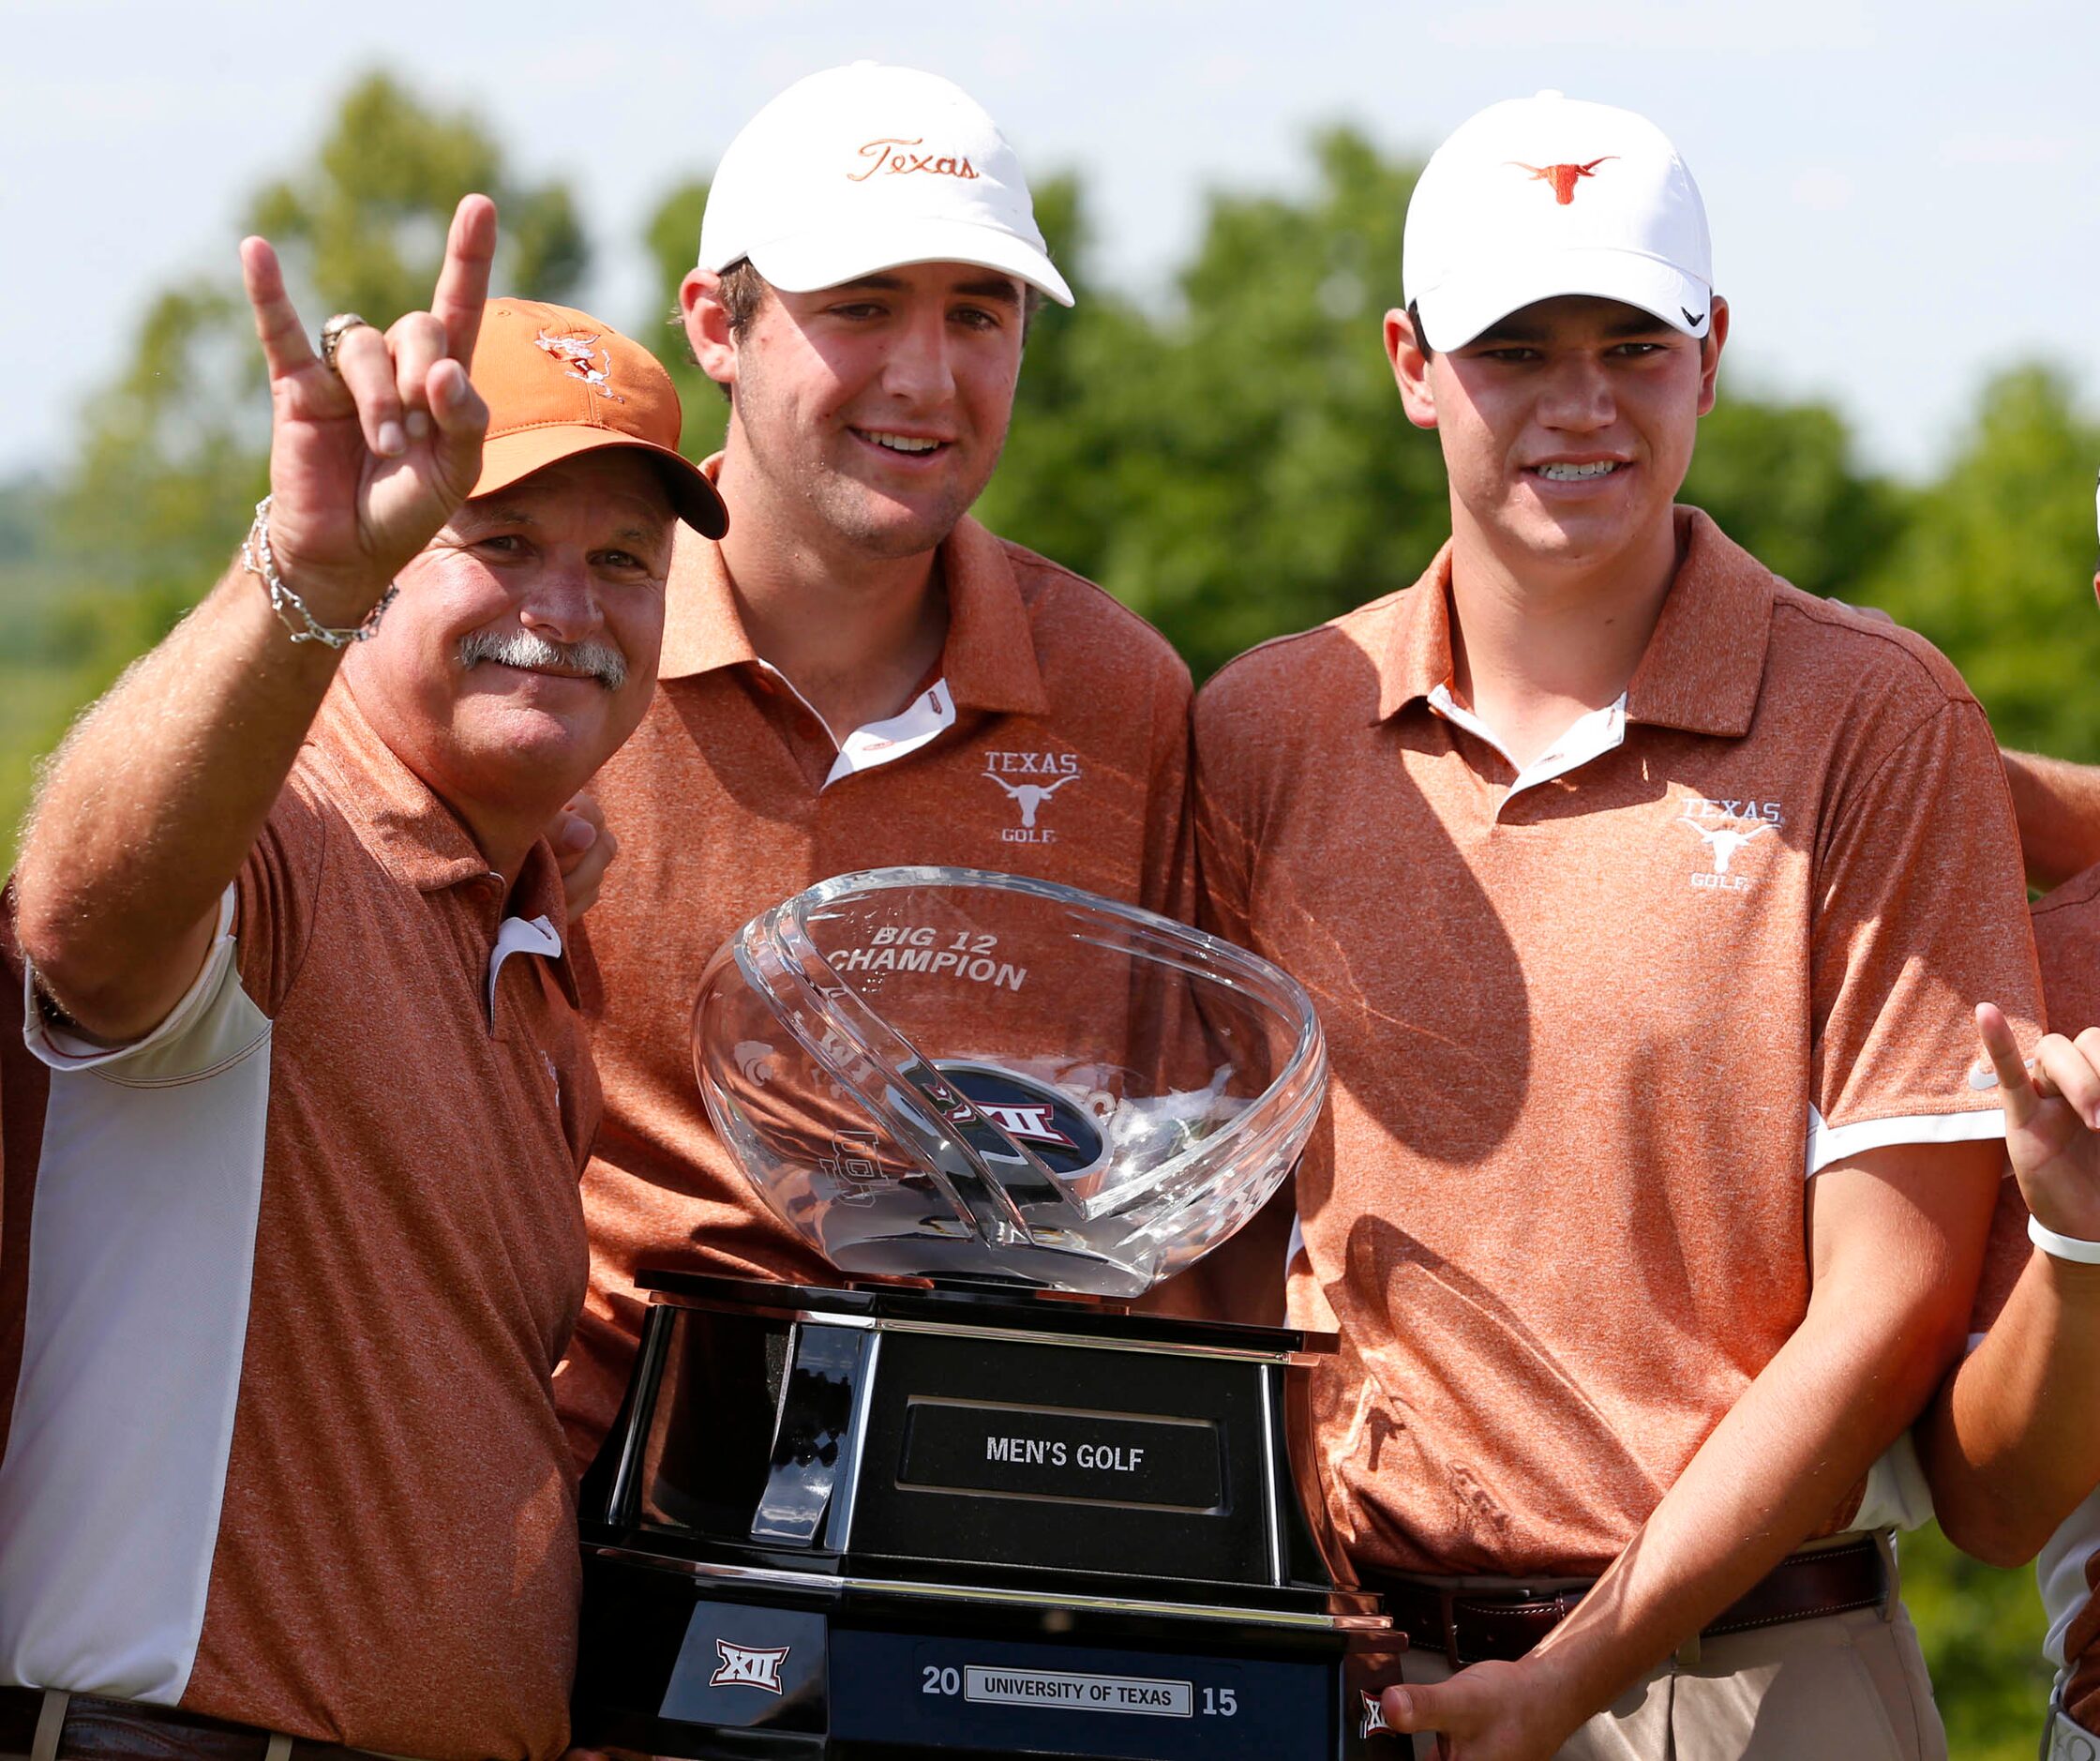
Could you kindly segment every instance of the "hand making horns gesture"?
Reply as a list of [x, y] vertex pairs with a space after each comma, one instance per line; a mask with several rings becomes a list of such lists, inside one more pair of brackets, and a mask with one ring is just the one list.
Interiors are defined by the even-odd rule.
[[2100, 1241], [2100, 1028], [2089, 1028], [2073, 1040], [2053, 1032], [2040, 1040], [2031, 1072], [2002, 1012], [1985, 1003], [1976, 1009], [1979, 1035], [1994, 1067], [2004, 1100], [2007, 1152], [2031, 1213], [2048, 1230], [2081, 1241]]
[[323, 624], [355, 625], [470, 493], [477, 478], [488, 409], [467, 376], [487, 298], [497, 233], [495, 206], [476, 193], [459, 201], [429, 310], [406, 314], [383, 334], [367, 323], [341, 328], [333, 369], [316, 354], [287, 294], [278, 257], [267, 241], [250, 236], [240, 246], [244, 280], [268, 368], [273, 406], [268, 534], [279, 574]]

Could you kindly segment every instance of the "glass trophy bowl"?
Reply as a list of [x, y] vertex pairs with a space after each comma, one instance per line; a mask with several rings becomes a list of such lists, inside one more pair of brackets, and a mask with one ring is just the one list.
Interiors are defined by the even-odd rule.
[[1311, 1000], [1295, 981], [1259, 957], [1170, 919], [1070, 887], [992, 872], [929, 866], [872, 870], [832, 878], [757, 916], [715, 956], [704, 974], [692, 1024], [696, 1071], [714, 1127], [771, 1210], [844, 1273], [1038, 1287], [1129, 1299], [1192, 1264], [1255, 1214], [1295, 1163], [1324, 1101], [1327, 1056]]

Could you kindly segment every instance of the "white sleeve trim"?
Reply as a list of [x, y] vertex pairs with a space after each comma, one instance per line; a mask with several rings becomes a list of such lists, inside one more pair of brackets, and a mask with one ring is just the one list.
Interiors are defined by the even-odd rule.
[[37, 993], [34, 970], [24, 961], [23, 1040], [29, 1051], [54, 1071], [75, 1071], [98, 1068], [167, 1047], [213, 1014], [228, 981], [238, 985], [232, 927], [236, 911], [237, 891], [230, 884], [222, 896], [213, 941], [201, 969], [188, 990], [155, 1029], [137, 1040], [112, 1047], [68, 1032], [50, 1021]]
[[1828, 1126], [1816, 1107], [1809, 1108], [1805, 1177], [1813, 1177], [1827, 1166], [1869, 1150], [1906, 1144], [1938, 1144], [2002, 1138], [2005, 1131], [2003, 1108], [1885, 1118], [1835, 1127]]

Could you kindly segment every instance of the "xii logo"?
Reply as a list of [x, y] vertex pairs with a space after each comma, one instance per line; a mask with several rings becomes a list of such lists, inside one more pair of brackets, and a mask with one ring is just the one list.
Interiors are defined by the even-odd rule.
[[790, 1647], [768, 1648], [743, 1647], [718, 1638], [716, 1644], [720, 1663], [710, 1680], [710, 1686], [731, 1685], [754, 1687], [777, 1694], [783, 1692], [780, 1677], [781, 1666], [789, 1653]]
[[1384, 1717], [1381, 1695], [1371, 1692], [1359, 1690], [1361, 1701], [1361, 1715], [1359, 1724], [1359, 1738], [1367, 1738], [1374, 1734], [1389, 1732], [1390, 1728]]

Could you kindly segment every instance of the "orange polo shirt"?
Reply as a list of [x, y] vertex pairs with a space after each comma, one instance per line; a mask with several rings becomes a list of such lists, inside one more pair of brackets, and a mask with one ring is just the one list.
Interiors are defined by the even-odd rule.
[[1317, 1435], [1329, 1504], [1356, 1557], [1382, 1568], [1436, 1573], [1594, 1573], [1622, 1550], [1707, 1435], [1806, 1314], [1805, 1182], [1822, 1166], [1877, 1146], [2002, 1136], [1994, 1091], [1972, 1089], [1972, 999], [1996, 997], [2018, 1022], [2036, 1016], [2036, 983], [2011, 808], [1987, 720], [1953, 669], [1921, 639], [1793, 590], [1690, 510], [1679, 512], [1683, 562], [1626, 697], [1581, 720], [1522, 775], [1451, 690], [1448, 547], [1415, 586], [1233, 662], [1195, 705], [1197, 869], [1211, 926], [1294, 971], [1319, 1002], [1334, 1069], [1330, 1115], [1298, 1171], [1293, 1319], [1340, 1325], [1343, 1349], [1316, 1387]]
[[595, 782], [621, 851], [585, 926], [605, 986], [605, 1016], [594, 1042], [608, 1111], [583, 1186], [592, 1244], [591, 1295], [556, 1389], [574, 1446], [587, 1461], [619, 1406], [643, 1313], [633, 1274], [645, 1265], [827, 1284], [840, 1276], [768, 1211], [715, 1138], [697, 1087], [690, 1048], [691, 1015], [702, 971], [715, 951], [758, 912], [834, 873], [896, 865], [940, 864], [1025, 873], [1186, 916], [1184, 824], [1189, 673], [1162, 636], [1096, 586], [965, 519], [938, 551], [951, 621], [938, 675], [898, 715], [832, 740], [785, 677], [756, 655], [718, 546], [682, 538], [669, 599], [658, 692], [641, 728]]
[[571, 1470], [549, 1386], [583, 1294], [586, 1249], [578, 1180], [599, 1105], [563, 939], [562, 878], [542, 842], [513, 884], [492, 874], [458, 818], [386, 747], [338, 682], [226, 899], [207, 966], [160, 1028], [113, 1050], [71, 1040], [25, 1005], [21, 963], [0, 933], [0, 1092], [6, 1093], [6, 1232], [0, 1246], [0, 1682], [144, 1700], [317, 1740], [439, 1761], [548, 1761], [564, 1748], [579, 1582]]

